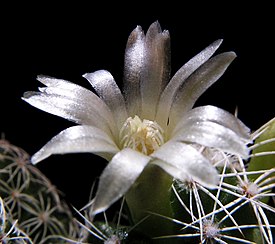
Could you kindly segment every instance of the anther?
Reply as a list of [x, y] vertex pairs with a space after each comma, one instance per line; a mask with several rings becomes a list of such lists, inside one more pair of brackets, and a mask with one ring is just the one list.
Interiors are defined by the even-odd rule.
[[137, 116], [133, 117], [135, 118], [130, 117], [126, 120], [120, 132], [120, 143], [122, 148], [131, 148], [144, 154], [149, 155], [159, 148], [164, 142], [163, 129], [155, 121], [145, 120], [147, 119], [142, 120]]

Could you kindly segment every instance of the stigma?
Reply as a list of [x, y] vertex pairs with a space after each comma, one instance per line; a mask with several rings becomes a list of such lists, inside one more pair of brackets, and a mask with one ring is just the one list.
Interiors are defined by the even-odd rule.
[[134, 118], [130, 117], [126, 120], [122, 127], [120, 131], [120, 144], [122, 148], [131, 148], [142, 153], [146, 155], [150, 155], [162, 145], [164, 144], [164, 132], [162, 128], [157, 124], [157, 122], [144, 119], [142, 121], [136, 114]]

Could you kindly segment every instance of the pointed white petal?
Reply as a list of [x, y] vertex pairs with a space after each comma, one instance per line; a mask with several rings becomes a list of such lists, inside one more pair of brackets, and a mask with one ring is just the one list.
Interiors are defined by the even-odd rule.
[[106, 159], [109, 159], [120, 150], [117, 147], [110, 137], [104, 132], [96, 127], [86, 126], [75, 126], [67, 129], [63, 131], [54, 137], [43, 147], [35, 154], [31, 158], [32, 163], [35, 164], [50, 156], [51, 155], [56, 154], [77, 153], [82, 152], [93, 153], [97, 155], [101, 156]]
[[224, 110], [214, 106], [208, 105], [209, 106], [205, 106], [197, 107], [191, 110], [184, 115], [177, 125], [173, 132], [173, 134], [177, 134], [178, 131], [184, 128], [187, 123], [190, 124], [194, 124], [203, 121], [210, 121], [216, 123], [225, 127], [233, 131], [239, 136], [248, 142], [250, 142], [250, 129], [243, 124], [240, 120], [230, 113]]
[[151, 156], [162, 161], [152, 161], [161, 167], [175, 178], [183, 177], [179, 180], [184, 180], [189, 177], [203, 185], [209, 187], [213, 187], [217, 185], [219, 179], [217, 171], [211, 163], [200, 153], [193, 147], [189, 145], [179, 142], [174, 141], [170, 141], [165, 144], [152, 154]]
[[142, 172], [147, 164], [151, 159], [150, 157], [128, 148], [125, 148], [114, 156], [113, 158], [106, 167], [101, 175], [97, 192], [94, 200], [93, 209], [93, 213], [94, 215], [106, 210], [107, 208], [125, 194], [128, 190], [133, 184]]
[[38, 76], [39, 81], [48, 86], [48, 87], [39, 88], [41, 92], [28, 92], [24, 93], [23, 100], [36, 107], [47, 112], [67, 119], [77, 123], [95, 126], [109, 133], [115, 134], [114, 120], [111, 112], [104, 102], [100, 98], [90, 91], [82, 87], [67, 81], [44, 76]]
[[167, 173], [173, 177], [175, 179], [177, 179], [183, 181], [187, 180], [191, 178], [192, 178], [190, 174], [183, 168], [179, 168], [174, 165], [171, 164], [159, 159], [156, 159], [149, 163], [154, 164], [160, 167]]
[[36, 92], [25, 92], [23, 100], [24, 100], [35, 107], [52, 114], [62, 117], [79, 124], [89, 125], [97, 127], [102, 130], [103, 130], [110, 135], [115, 133], [115, 130], [112, 124], [113, 120], [111, 116], [108, 120], [102, 116], [104, 113], [101, 114], [99, 110], [100, 106], [96, 108], [93, 106], [87, 106], [84, 102], [82, 103], [70, 98], [58, 95]]
[[129, 116], [133, 117], [136, 115], [141, 116], [141, 99], [140, 88], [141, 70], [144, 64], [145, 46], [145, 36], [140, 26], [137, 26], [132, 32], [129, 37], [127, 42], [125, 54], [124, 69], [124, 91], [127, 109], [128, 109]]
[[238, 135], [233, 131], [227, 128], [222, 125], [215, 123], [211, 121], [201, 121], [194, 123], [187, 120], [186, 123], [182, 123], [182, 129], [178, 130], [176, 134], [174, 135], [173, 140], [178, 140], [186, 142], [196, 143], [204, 146], [217, 148], [222, 150], [226, 152], [242, 156], [243, 158], [247, 158], [249, 154], [249, 150], [247, 146], [246, 147], [247, 140], [246, 140]]
[[142, 106], [142, 117], [151, 120], [155, 119], [156, 112], [156, 108], [160, 95], [167, 83], [170, 75], [170, 36], [168, 31], [161, 31], [161, 28], [158, 22], [154, 22], [149, 28], [146, 34], [145, 41], [145, 57], [141, 75], [141, 83], [140, 90], [141, 88]]
[[72, 90], [78, 87], [82, 88], [87, 91], [90, 92], [90, 91], [84, 88], [69, 81], [62, 79], [58, 79], [50, 76], [42, 75], [38, 75], [37, 78], [37, 80], [48, 87], [56, 87], [63, 88], [65, 90]]
[[170, 115], [170, 124], [171, 128], [174, 128], [182, 114], [191, 109], [198, 98], [213, 84], [219, 79], [236, 56], [235, 52], [227, 52], [218, 55], [210, 59], [196, 70], [183, 84], [177, 92], [171, 108]]
[[83, 75], [90, 83], [101, 98], [108, 106], [112, 112], [118, 126], [118, 129], [120, 129], [127, 118], [127, 114], [126, 109], [124, 98], [112, 75], [107, 71], [105, 70], [98, 70], [98, 71], [91, 73], [87, 73]]
[[160, 126], [164, 128], [166, 126], [172, 103], [175, 95], [177, 91], [183, 83], [191, 74], [211, 57], [221, 44], [223, 40], [219, 39], [207, 47], [191, 59], [179, 69], [176, 73], [172, 78], [166, 87], [161, 95], [157, 110], [156, 120], [160, 125]]

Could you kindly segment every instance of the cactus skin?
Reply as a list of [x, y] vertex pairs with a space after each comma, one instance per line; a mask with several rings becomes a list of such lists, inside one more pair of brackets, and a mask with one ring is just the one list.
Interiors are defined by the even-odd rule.
[[[259, 136], [256, 137], [255, 144], [256, 146], [253, 152], [254, 157], [251, 158], [248, 168], [249, 171], [266, 169], [270, 169], [275, 167], [275, 118], [274, 118], [264, 125], [258, 130]], [[254, 178], [253, 176], [249, 177], [253, 180]], [[262, 156], [258, 156], [258, 157], [255, 155], [261, 155], [262, 153]]]
[[[30, 164], [29, 159], [29, 155], [22, 149], [15, 146], [4, 140], [0, 140], [0, 195], [5, 208], [10, 210], [6, 214], [6, 219], [10, 221], [9, 227], [16, 220], [16, 228], [20, 229], [22, 233], [29, 237], [33, 243], [68, 243], [61, 240], [60, 237], [72, 239], [75, 238], [78, 232], [78, 228], [70, 210], [64, 201], [60, 199], [59, 193], [55, 187], [38, 169]], [[32, 243], [27, 241], [17, 243]]]

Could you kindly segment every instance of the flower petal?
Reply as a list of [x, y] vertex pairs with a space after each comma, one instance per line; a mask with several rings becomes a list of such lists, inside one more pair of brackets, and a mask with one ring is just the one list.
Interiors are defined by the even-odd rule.
[[61, 132], [53, 138], [35, 154], [31, 158], [32, 163], [35, 164], [50, 156], [51, 155], [56, 154], [75, 153], [84, 152], [93, 153], [97, 155], [101, 156], [106, 159], [110, 160], [114, 154], [116, 154], [119, 150], [115, 144], [112, 140], [106, 133], [99, 129], [95, 127], [89, 126], [73, 126]]
[[175, 179], [181, 180], [182, 181], [187, 180], [191, 178], [191, 175], [187, 173], [187, 171], [183, 168], [179, 168], [174, 165], [171, 164], [159, 159], [156, 159], [149, 163], [154, 164], [160, 167], [167, 173], [173, 177]]
[[114, 156], [112, 160], [108, 164], [101, 175], [97, 192], [94, 200], [92, 213], [95, 215], [107, 209], [107, 208], [125, 194], [132, 185], [140, 175], [147, 164], [151, 159], [150, 157], [128, 148], [125, 148]]
[[98, 70], [98, 71], [91, 73], [87, 73], [83, 75], [90, 83], [101, 98], [108, 106], [112, 112], [118, 126], [118, 129], [120, 129], [127, 118], [127, 114], [126, 109], [124, 98], [112, 75], [107, 71], [105, 70]]
[[141, 99], [140, 88], [141, 70], [144, 64], [145, 46], [145, 36], [140, 26], [137, 26], [132, 32], [129, 37], [127, 43], [125, 54], [124, 69], [124, 91], [127, 109], [128, 109], [129, 116], [133, 117], [136, 115], [141, 116]]
[[24, 95], [23, 100], [36, 107], [47, 112], [67, 119], [77, 123], [95, 126], [109, 133], [115, 134], [114, 122], [112, 114], [106, 105], [100, 98], [90, 91], [82, 87], [67, 81], [39, 75], [38, 80], [49, 87], [40, 88], [40, 92], [25, 92]]
[[170, 36], [168, 31], [161, 31], [161, 28], [158, 22], [154, 22], [149, 28], [146, 34], [145, 41], [145, 54], [144, 63], [142, 68], [141, 79], [141, 85], [140, 85], [142, 101], [142, 117], [150, 120], [154, 120], [156, 112], [156, 107], [158, 103], [160, 95], [167, 83], [169, 79], [170, 73]]
[[207, 47], [191, 59], [179, 69], [176, 73], [172, 78], [166, 87], [161, 95], [157, 110], [156, 121], [158, 121], [159, 125], [164, 128], [166, 126], [168, 118], [174, 97], [177, 91], [186, 79], [197, 69], [210, 58], [222, 43], [222, 39], [219, 39]]
[[239, 136], [248, 142], [250, 141], [250, 129], [243, 124], [240, 120], [230, 113], [224, 110], [214, 106], [209, 105], [205, 106], [197, 107], [191, 110], [186, 114], [183, 117], [179, 122], [173, 132], [173, 134], [177, 134], [177, 132], [185, 127], [186, 123], [190, 124], [195, 123], [193, 124], [203, 121], [210, 121], [221, 125], [233, 131]]
[[151, 156], [160, 160], [161, 161], [153, 161], [153, 163], [157, 164], [174, 177], [181, 180], [185, 180], [187, 176], [190, 177], [201, 184], [209, 187], [213, 187], [217, 185], [219, 179], [217, 171], [211, 163], [200, 153], [193, 147], [189, 145], [179, 142], [174, 141], [170, 141], [165, 144], [152, 154]]
[[210, 59], [196, 70], [184, 83], [181, 87], [177, 92], [171, 108], [170, 117], [170, 124], [171, 128], [174, 128], [182, 114], [191, 109], [196, 101], [200, 96], [202, 94], [213, 84], [219, 79], [236, 56], [235, 52], [228, 52], [217, 55]]
[[249, 148], [245, 145], [249, 142], [235, 133], [235, 132], [224, 126], [211, 121], [200, 121], [196, 123], [187, 120], [186, 123], [182, 123], [182, 129], [178, 130], [176, 135], [173, 138], [173, 140], [178, 140], [186, 142], [196, 143], [208, 147], [212, 147], [217, 148], [229, 153], [240, 155], [244, 158], [247, 158], [249, 153]]

